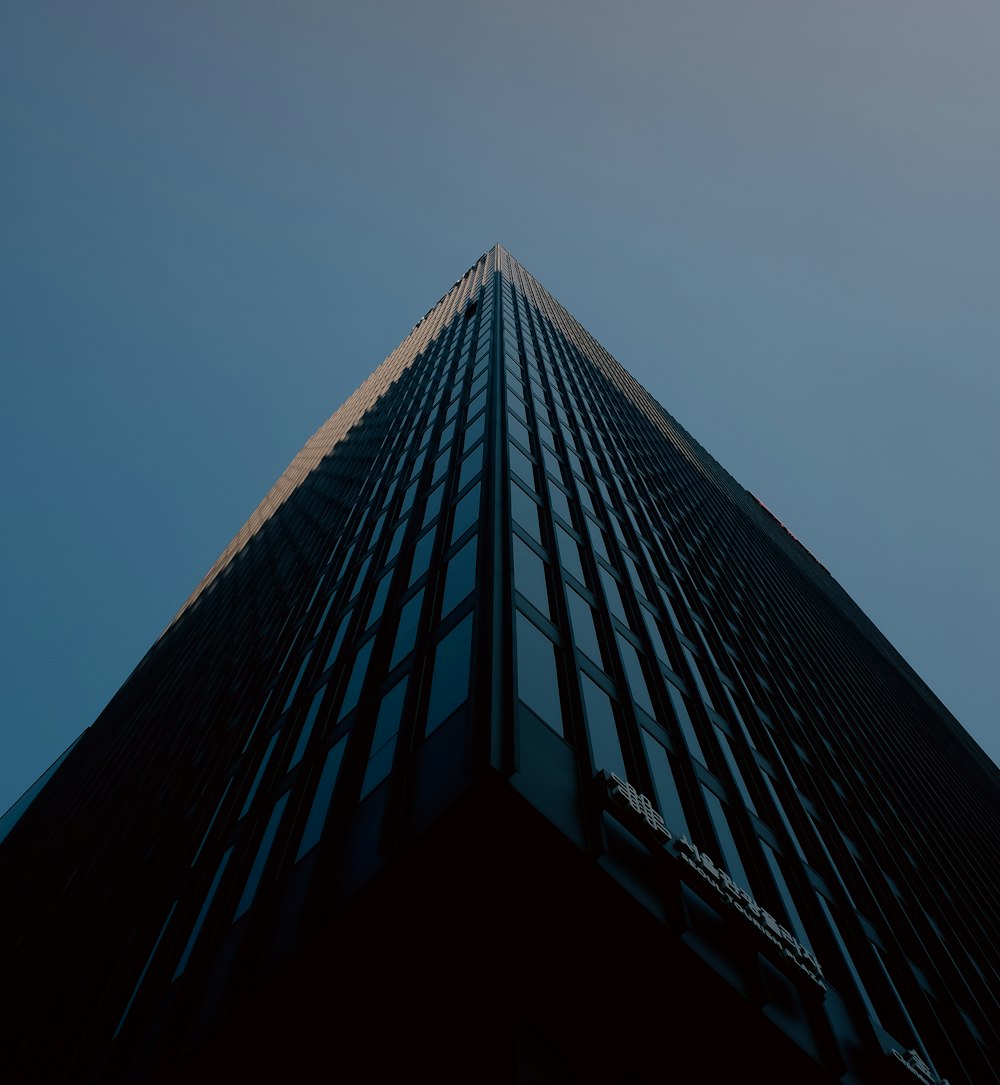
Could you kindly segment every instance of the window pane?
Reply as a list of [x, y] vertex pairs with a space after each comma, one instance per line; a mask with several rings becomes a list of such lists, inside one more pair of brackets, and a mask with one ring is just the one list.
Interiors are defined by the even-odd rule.
[[632, 698], [636, 705], [655, 719], [656, 715], [643, 672], [639, 655], [635, 647], [618, 633], [617, 639], [620, 653]]
[[259, 767], [247, 796], [243, 807], [240, 814], [240, 818], [245, 816], [251, 805], [256, 794], [279, 736], [280, 732], [276, 732], [272, 735], [261, 761]]
[[324, 670], [328, 668], [337, 660], [351, 616], [351, 611], [348, 611], [342, 618], [324, 666]]
[[422, 526], [426, 526], [437, 514], [440, 508], [445, 487], [442, 482], [430, 494], [426, 502]]
[[541, 536], [539, 524], [539, 506], [525, 494], [524, 489], [511, 480], [510, 489], [512, 518], [521, 526], [525, 528], [529, 535], [537, 541], [541, 542]]
[[525, 482], [530, 489], [534, 490], [534, 475], [532, 462], [515, 445], [509, 445], [510, 468], [512, 473]]
[[366, 629], [377, 621], [381, 617], [392, 576], [391, 570], [382, 577], [376, 589], [375, 596], [366, 623]]
[[453, 556], [448, 563], [447, 568], [444, 595], [441, 612], [444, 617], [460, 602], [470, 594], [475, 585], [477, 541], [475, 536]]
[[517, 689], [519, 698], [548, 725], [560, 735], [564, 734], [554, 645], [524, 614], [516, 612], [517, 663]]
[[318, 843], [325, 823], [334, 789], [336, 784], [348, 739], [346, 734], [328, 751], [296, 856], [296, 862], [307, 852]]
[[730, 827], [724, 806], [716, 795], [703, 786], [702, 791], [720, 846], [724, 863], [732, 879], [748, 892], [752, 892], [749, 880], [743, 867], [735, 840]]
[[479, 473], [482, 467], [484, 444], [481, 443], [461, 464], [458, 488], [460, 492]]
[[425, 731], [428, 735], [468, 698], [471, 652], [472, 614], [468, 614], [437, 646], [434, 657], [432, 682]]
[[593, 609], [577, 592], [570, 588], [567, 592], [567, 598], [574, 638], [577, 646], [580, 650], [596, 663], [603, 666]]
[[359, 649], [342, 703], [338, 719], [341, 719], [356, 707], [364, 680], [366, 676], [369, 662], [375, 638], [373, 636]]
[[567, 533], [562, 527], [556, 524], [556, 533], [560, 556], [564, 570], [576, 578], [582, 585], [585, 581], [579, 547], [574, 538]]
[[326, 691], [326, 686], [322, 686], [315, 694], [301, 728], [297, 742], [288, 766], [290, 770], [301, 760], [311, 734], [321, 704]]
[[675, 779], [671, 759], [666, 748], [647, 731], [642, 730], [641, 735], [654, 785], [657, 801], [667, 827], [675, 835], [690, 835]]
[[413, 584], [417, 580], [425, 573], [429, 565], [436, 531], [432, 528], [416, 544], [410, 573], [409, 584]]
[[181, 975], [185, 969], [192, 951], [211, 905], [213, 899], [232, 853], [232, 846], [224, 853], [208, 890], [203, 904], [196, 919], [187, 943], [171, 980], [175, 980]]
[[381, 704], [372, 741], [371, 752], [359, 798], [364, 798], [378, 784], [387, 777], [390, 772], [405, 699], [407, 679], [405, 678], [393, 687], [384, 697]]
[[515, 587], [543, 614], [548, 618], [549, 612], [545, 564], [539, 556], [518, 537], [514, 536], [512, 542]]
[[477, 485], [470, 490], [456, 505], [454, 513], [454, 519], [450, 541], [454, 542], [474, 523], [478, 520], [481, 487]]
[[623, 779], [627, 778], [624, 761], [622, 754], [612, 702], [608, 695], [586, 675], [582, 673], [582, 689], [595, 770], [608, 770]]
[[424, 591], [420, 589], [402, 608], [396, 639], [390, 664], [390, 668], [395, 666], [401, 659], [411, 651], [415, 643]]
[[250, 907], [256, 894], [270, 851], [290, 793], [286, 791], [276, 802], [259, 847], [245, 887], [233, 917], [234, 921], [244, 914]]

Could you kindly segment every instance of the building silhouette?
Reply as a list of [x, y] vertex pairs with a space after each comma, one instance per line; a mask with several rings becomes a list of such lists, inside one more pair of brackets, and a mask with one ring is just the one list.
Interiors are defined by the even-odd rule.
[[555, 1083], [754, 1079], [818, 1083], [978, 1083], [998, 1080], [998, 777], [991, 762], [815, 558], [691, 436], [499, 245], [479, 259], [305, 446], [99, 718], [0, 824], [0, 941], [7, 991], [5, 1061], [11, 1081], [151, 1081], [329, 1077]]

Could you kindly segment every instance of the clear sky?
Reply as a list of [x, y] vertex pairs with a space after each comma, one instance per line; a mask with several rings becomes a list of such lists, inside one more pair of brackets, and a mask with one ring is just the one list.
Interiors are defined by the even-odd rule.
[[502, 242], [743, 484], [764, 501], [834, 574], [994, 759], [1000, 758], [995, 687], [1000, 656], [997, 492], [1000, 318], [1000, 9], [993, 2], [728, 0], [440, 2], [45, 2], [4, 5], [0, 18], [0, 351], [0, 428], [6, 489], [0, 543], [4, 580], [0, 601], [0, 811], [96, 716], [302, 444], [486, 247]]

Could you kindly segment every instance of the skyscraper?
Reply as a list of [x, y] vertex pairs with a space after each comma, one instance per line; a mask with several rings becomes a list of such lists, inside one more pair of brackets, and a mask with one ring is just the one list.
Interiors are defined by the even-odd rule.
[[207, 1080], [247, 1073], [301, 1077], [319, 1065], [350, 1079], [404, 1073], [447, 1081], [638, 1081], [765, 1072], [771, 1080], [826, 1083], [995, 1081], [998, 1060], [998, 771], [815, 558], [701, 448], [511, 256], [498, 246], [483, 255], [305, 446], [96, 722], [2, 823], [2, 952], [13, 1008], [7, 1059], [14, 1081]]

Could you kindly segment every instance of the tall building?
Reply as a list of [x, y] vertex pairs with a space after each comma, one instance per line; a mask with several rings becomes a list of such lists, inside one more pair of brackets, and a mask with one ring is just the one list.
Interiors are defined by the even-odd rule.
[[480, 258], [306, 445], [98, 719], [2, 823], [0, 937], [7, 995], [5, 1061], [10, 1081], [175, 1081], [341, 1078], [534, 1083], [764, 1080], [848, 1085], [993, 1083], [998, 1077], [998, 805], [1000, 773], [817, 560], [729, 474], [499, 245]]

